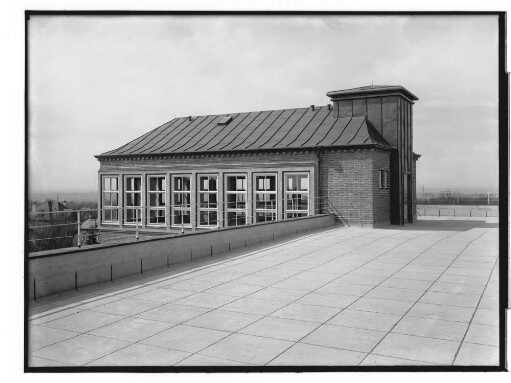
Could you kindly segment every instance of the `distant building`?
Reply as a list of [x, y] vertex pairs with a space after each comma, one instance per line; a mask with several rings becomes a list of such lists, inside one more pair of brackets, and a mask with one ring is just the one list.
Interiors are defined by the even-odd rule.
[[119, 148], [96, 156], [100, 163], [99, 176], [99, 205], [102, 209], [100, 227], [133, 229], [137, 219], [142, 228], [159, 230], [215, 228], [294, 218], [329, 212], [349, 224], [373, 226], [410, 223], [415, 220], [416, 160], [420, 157], [413, 152], [413, 104], [418, 98], [401, 86], [368, 86], [359, 88], [328, 92], [332, 103], [326, 106], [176, 118]]

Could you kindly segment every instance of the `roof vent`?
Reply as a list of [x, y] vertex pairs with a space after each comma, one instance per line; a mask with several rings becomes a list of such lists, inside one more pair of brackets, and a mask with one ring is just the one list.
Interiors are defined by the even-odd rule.
[[310, 106], [312, 111], [315, 111], [315, 105], [312, 105]]
[[221, 125], [226, 125], [230, 123], [233, 119], [234, 118], [230, 116], [226, 116], [224, 117], [216, 124]]
[[332, 104], [328, 104], [328, 110], [332, 110]]

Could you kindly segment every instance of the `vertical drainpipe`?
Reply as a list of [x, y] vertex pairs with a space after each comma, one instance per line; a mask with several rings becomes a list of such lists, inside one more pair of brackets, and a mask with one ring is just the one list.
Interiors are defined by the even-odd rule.
[[[316, 160], [316, 165], [317, 183], [315, 197], [316, 195], [315, 201], [313, 201], [314, 205], [314, 214], [322, 212], [321, 211], [321, 207], [323, 202], [324, 202], [321, 195], [321, 188], [320, 184], [321, 178], [321, 153], [322, 147], [317, 147], [315, 148]], [[316, 206], [316, 202], [319, 207], [319, 212], [317, 207]]]

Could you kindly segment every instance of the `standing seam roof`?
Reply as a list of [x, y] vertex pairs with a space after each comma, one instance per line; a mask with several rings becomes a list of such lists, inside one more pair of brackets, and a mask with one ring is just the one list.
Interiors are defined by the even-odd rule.
[[[364, 116], [335, 118], [331, 109], [325, 105], [321, 107], [290, 109], [231, 114], [200, 116], [191, 118], [182, 117], [173, 120], [116, 149], [103, 153], [97, 157], [152, 154], [193, 153], [232, 151], [248, 151], [272, 149], [315, 148], [313, 147], [377, 145], [392, 148]], [[232, 121], [224, 126], [216, 123], [227, 116], [232, 117]]]

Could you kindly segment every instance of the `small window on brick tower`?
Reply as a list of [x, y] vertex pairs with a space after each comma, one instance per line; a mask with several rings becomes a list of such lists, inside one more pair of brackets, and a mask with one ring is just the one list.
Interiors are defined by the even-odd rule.
[[385, 181], [384, 177], [385, 173], [383, 170], [380, 170], [379, 173], [379, 188], [382, 189], [383, 189], [385, 185]]
[[385, 171], [385, 187], [386, 189], [390, 189], [390, 173], [389, 171]]

